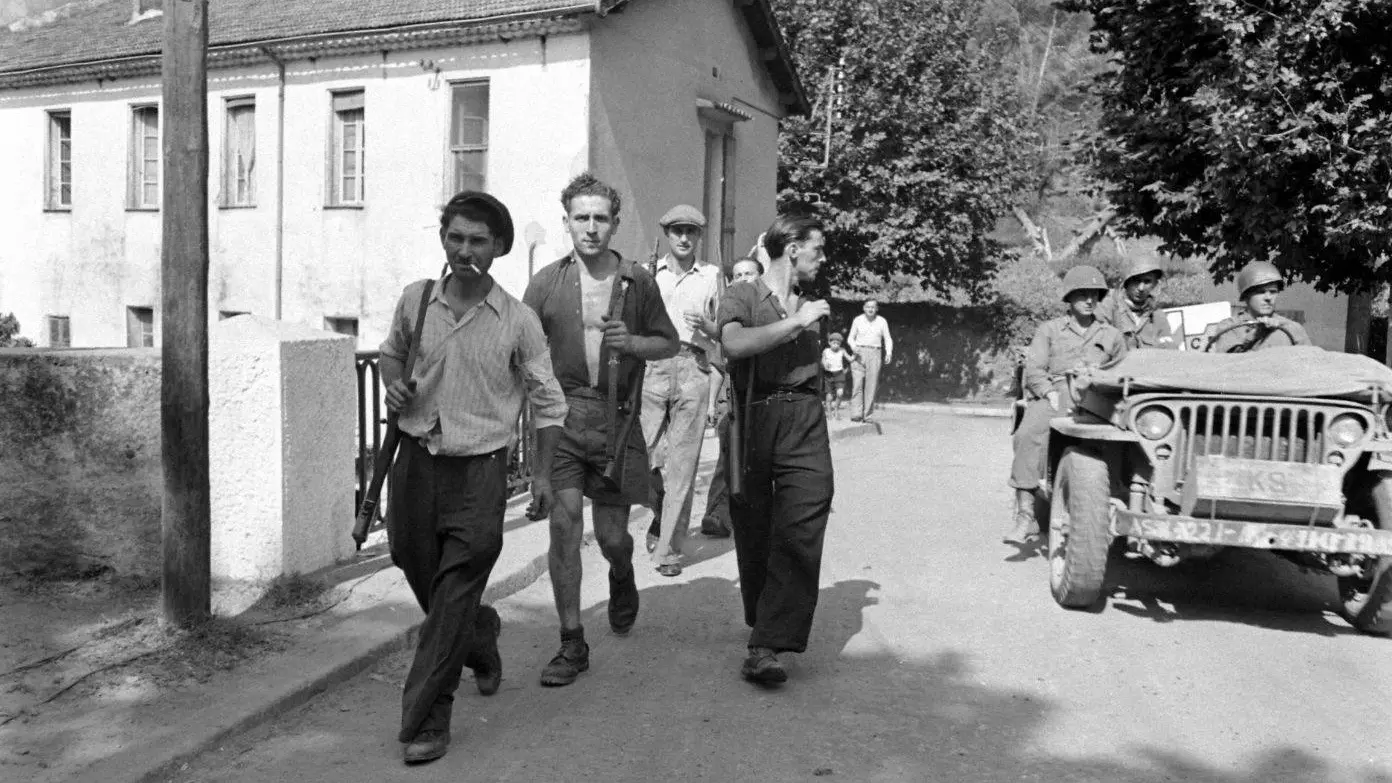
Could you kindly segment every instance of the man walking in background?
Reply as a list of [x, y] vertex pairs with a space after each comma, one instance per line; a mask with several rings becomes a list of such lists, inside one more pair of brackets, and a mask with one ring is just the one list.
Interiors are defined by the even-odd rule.
[[668, 211], [660, 220], [670, 252], [657, 263], [655, 276], [668, 317], [675, 326], [680, 344], [677, 356], [648, 363], [643, 387], [642, 430], [649, 454], [656, 453], [660, 439], [665, 439], [662, 464], [654, 468], [655, 496], [661, 499], [659, 532], [651, 548], [659, 573], [670, 578], [681, 574], [681, 554], [688, 530], [710, 395], [711, 356], [716, 346], [709, 335], [715, 333], [714, 312], [719, 285], [720, 269], [697, 259], [697, 251], [706, 221], [699, 209], [681, 204]]
[[858, 361], [853, 363], [851, 369], [852, 380], [851, 421], [858, 422], [869, 419], [874, 410], [881, 367], [892, 362], [893, 344], [888, 325], [884, 318], [878, 316], [878, 302], [872, 299], [863, 304], [863, 313], [853, 320], [848, 337], [848, 342]]

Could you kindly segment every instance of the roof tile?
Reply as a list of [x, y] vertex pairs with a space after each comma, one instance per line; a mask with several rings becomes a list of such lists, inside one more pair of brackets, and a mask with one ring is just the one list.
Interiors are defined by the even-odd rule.
[[[222, 45], [327, 33], [390, 28], [413, 24], [457, 21], [466, 22], [538, 14], [590, 6], [585, 0], [219, 0], [210, 4], [209, 29], [210, 45]], [[164, 23], [157, 18], [130, 25], [132, 6], [130, 0], [88, 0], [72, 13], [49, 24], [15, 32], [0, 29], [0, 73], [133, 56], [157, 54], [160, 50]]]

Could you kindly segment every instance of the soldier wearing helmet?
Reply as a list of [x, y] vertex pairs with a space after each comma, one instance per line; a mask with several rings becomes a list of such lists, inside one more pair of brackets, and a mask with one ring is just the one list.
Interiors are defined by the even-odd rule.
[[1031, 399], [1014, 435], [1014, 457], [1009, 484], [1017, 490], [1014, 527], [1003, 539], [1008, 543], [1027, 544], [1040, 533], [1034, 513], [1035, 495], [1042, 479], [1050, 421], [1053, 417], [1069, 414], [1073, 403], [1068, 392], [1067, 377], [1070, 372], [1112, 363], [1127, 351], [1126, 340], [1118, 329], [1096, 317], [1097, 304], [1109, 290], [1102, 274], [1092, 266], [1077, 266], [1068, 271], [1063, 282], [1063, 299], [1068, 305], [1068, 314], [1040, 324], [1027, 350], [1024, 363], [1024, 386]]
[[1278, 295], [1284, 287], [1284, 279], [1279, 269], [1269, 262], [1255, 261], [1246, 265], [1237, 275], [1237, 287], [1246, 312], [1208, 326], [1203, 334], [1202, 350], [1218, 353], [1243, 352], [1281, 346], [1313, 344], [1304, 328], [1299, 323], [1275, 313], [1275, 305]]
[[1129, 349], [1144, 348], [1178, 349], [1179, 345], [1159, 304], [1155, 291], [1164, 275], [1160, 264], [1152, 258], [1135, 258], [1128, 264], [1122, 286], [1109, 292], [1098, 307], [1096, 317], [1121, 331]]

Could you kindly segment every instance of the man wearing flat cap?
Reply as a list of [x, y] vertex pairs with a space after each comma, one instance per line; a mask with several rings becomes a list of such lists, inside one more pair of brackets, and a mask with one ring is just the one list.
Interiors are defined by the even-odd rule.
[[656, 263], [655, 276], [668, 316], [677, 329], [680, 346], [677, 356], [648, 363], [644, 380], [641, 424], [650, 455], [664, 454], [660, 465], [654, 464], [654, 482], [660, 482], [659, 530], [656, 536], [649, 535], [649, 547], [659, 574], [670, 577], [680, 575], [682, 550], [688, 531], [710, 393], [709, 376], [716, 328], [713, 316], [719, 290], [720, 269], [697, 258], [706, 219], [697, 208], [679, 204], [663, 215], [660, 221], [670, 251]]
[[[468, 190], [454, 196], [441, 210], [439, 234], [447, 265], [439, 280], [422, 279], [407, 285], [398, 301], [386, 340], [381, 344], [380, 369], [389, 410], [397, 414], [402, 438], [392, 470], [387, 524], [392, 561], [402, 570], [425, 615], [414, 659], [405, 681], [399, 741], [405, 743], [404, 760], [411, 765], [443, 757], [449, 744], [453, 698], [465, 666], [472, 668], [479, 693], [495, 694], [500, 684], [499, 615], [480, 600], [503, 544], [503, 519], [508, 497], [508, 452], [524, 399], [531, 402], [537, 428], [537, 465], [533, 472], [531, 519], [544, 519], [553, 505], [550, 465], [568, 411], [565, 397], [554, 373], [546, 338], [536, 313], [498, 286], [489, 274], [494, 259], [510, 252], [514, 227], [506, 207], [490, 195]], [[404, 377], [407, 357], [414, 347], [416, 358], [409, 378]]]

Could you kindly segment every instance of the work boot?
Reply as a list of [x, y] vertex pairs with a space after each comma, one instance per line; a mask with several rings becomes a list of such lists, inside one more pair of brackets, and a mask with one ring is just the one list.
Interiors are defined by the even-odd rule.
[[419, 764], [435, 760], [445, 755], [450, 741], [449, 731], [432, 729], [419, 732], [405, 748], [403, 756], [405, 764], [412, 765]]
[[541, 685], [551, 687], [556, 687], [568, 685], [574, 682], [578, 675], [589, 668], [589, 649], [584, 640], [583, 628], [572, 631], [562, 631], [562, 644], [559, 652], [544, 669], [541, 676]]
[[627, 634], [635, 624], [640, 602], [639, 592], [636, 585], [634, 569], [630, 566], [625, 577], [618, 578], [612, 566], [609, 571], [610, 598], [608, 608], [608, 613], [612, 631], [620, 635]]
[[1016, 506], [1014, 518], [1014, 528], [1003, 538], [1003, 542], [1012, 544], [1023, 545], [1030, 543], [1040, 535], [1040, 530], [1034, 514], [1035, 495], [1030, 490], [1016, 489]]
[[741, 672], [744, 679], [757, 684], [767, 686], [777, 685], [787, 681], [787, 673], [771, 648], [763, 647], [749, 647], [749, 654], [742, 665]]
[[502, 664], [497, 642], [501, 627], [501, 620], [496, 610], [488, 605], [481, 605], [476, 616], [475, 629], [475, 647], [467, 663], [474, 673], [476, 686], [480, 694], [486, 696], [495, 694], [499, 690], [502, 674]]

